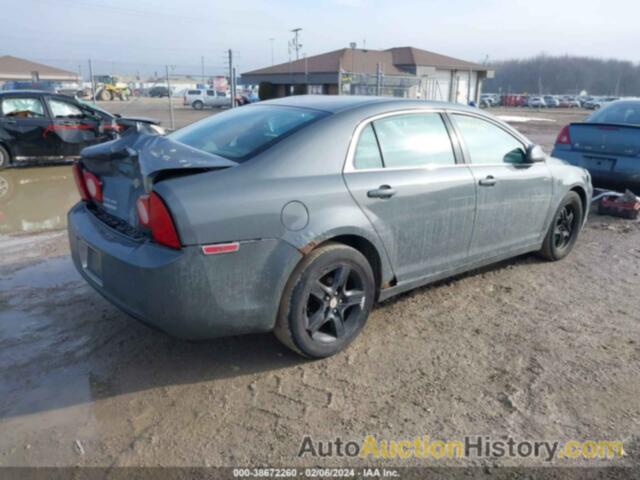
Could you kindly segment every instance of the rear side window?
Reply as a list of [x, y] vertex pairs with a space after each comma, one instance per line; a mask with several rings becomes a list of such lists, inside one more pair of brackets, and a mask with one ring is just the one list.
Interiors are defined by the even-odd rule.
[[51, 99], [49, 101], [49, 105], [52, 115], [56, 118], [81, 118], [84, 116], [82, 111], [76, 106], [67, 102]]
[[453, 114], [452, 117], [463, 138], [470, 156], [471, 163], [481, 165], [506, 163], [513, 164], [525, 163], [526, 158], [526, 152], [523, 144], [510, 134], [492, 123], [476, 117], [465, 115]]
[[199, 95], [202, 93], [198, 90], [188, 90], [187, 94], [190, 95]]
[[593, 123], [610, 123], [617, 124], [640, 125], [640, 101], [637, 102], [612, 104], [597, 111], [589, 117], [588, 122]]
[[359, 139], [354, 158], [354, 165], [356, 169], [361, 169], [382, 168], [383, 166], [382, 159], [376, 138], [375, 133], [371, 124], [368, 124], [366, 128], [362, 130]]
[[386, 168], [436, 165], [455, 165], [455, 158], [450, 138], [441, 116], [437, 113], [420, 113], [391, 116], [374, 121], [375, 132], [382, 152], [383, 161]]
[[37, 98], [22, 97], [20, 98], [3, 98], [2, 100], [1, 107], [2, 115], [9, 117], [22, 118], [44, 118], [45, 114], [44, 107], [41, 101]]
[[282, 139], [319, 119], [329, 115], [327, 112], [292, 107], [259, 105], [243, 107], [212, 116], [178, 130], [167, 137], [195, 148], [236, 161], [243, 161], [268, 148]]

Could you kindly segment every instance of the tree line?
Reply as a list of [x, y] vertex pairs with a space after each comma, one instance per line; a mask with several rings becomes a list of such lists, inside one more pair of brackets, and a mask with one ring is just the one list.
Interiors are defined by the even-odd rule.
[[528, 59], [517, 59], [494, 62], [487, 65], [495, 71], [495, 78], [486, 80], [483, 87], [484, 92], [499, 93], [562, 94], [579, 94], [584, 90], [590, 95], [630, 96], [640, 96], [640, 65], [629, 61], [573, 56], [550, 56], [542, 54]]

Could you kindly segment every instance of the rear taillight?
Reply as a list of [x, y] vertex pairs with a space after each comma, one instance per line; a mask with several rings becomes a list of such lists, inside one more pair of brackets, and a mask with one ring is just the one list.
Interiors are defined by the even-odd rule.
[[571, 139], [569, 129], [569, 125], [563, 127], [558, 135], [555, 143], [557, 144], [566, 145], [571, 145]]
[[97, 176], [90, 172], [83, 170], [82, 174], [86, 188], [90, 198], [98, 202], [102, 202], [103, 200], [102, 183]]
[[160, 244], [171, 248], [178, 249], [181, 247], [180, 241], [171, 216], [164, 202], [154, 191], [149, 194], [139, 197], [136, 203], [136, 208], [139, 221], [141, 225], [150, 229], [153, 240]]
[[72, 168], [73, 173], [75, 182], [81, 198], [84, 201], [90, 201], [90, 196], [85, 183], [81, 166], [78, 162], [74, 162]]

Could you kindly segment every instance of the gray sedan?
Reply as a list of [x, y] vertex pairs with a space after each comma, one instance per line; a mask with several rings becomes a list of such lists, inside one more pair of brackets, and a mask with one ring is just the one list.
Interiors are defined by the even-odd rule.
[[528, 252], [538, 252], [548, 260], [559, 260], [570, 252], [586, 219], [592, 189], [588, 171], [548, 157], [512, 128], [479, 110], [456, 105], [384, 98], [340, 96], [299, 96], [265, 102], [215, 115], [164, 137], [137, 134], [85, 149], [73, 171], [83, 200], [69, 211], [69, 236], [73, 260], [80, 274], [102, 295], [135, 318], [180, 337], [191, 339], [272, 331], [289, 347], [307, 357], [327, 357], [345, 348], [363, 328], [374, 303], [440, 279]]

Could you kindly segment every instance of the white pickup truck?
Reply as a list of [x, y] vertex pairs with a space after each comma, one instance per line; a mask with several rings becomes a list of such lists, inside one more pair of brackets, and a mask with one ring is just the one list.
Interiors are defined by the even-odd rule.
[[190, 89], [185, 92], [183, 99], [183, 105], [192, 107], [197, 110], [202, 110], [205, 106], [213, 108], [228, 107], [231, 105], [231, 97], [229, 94], [211, 89]]

